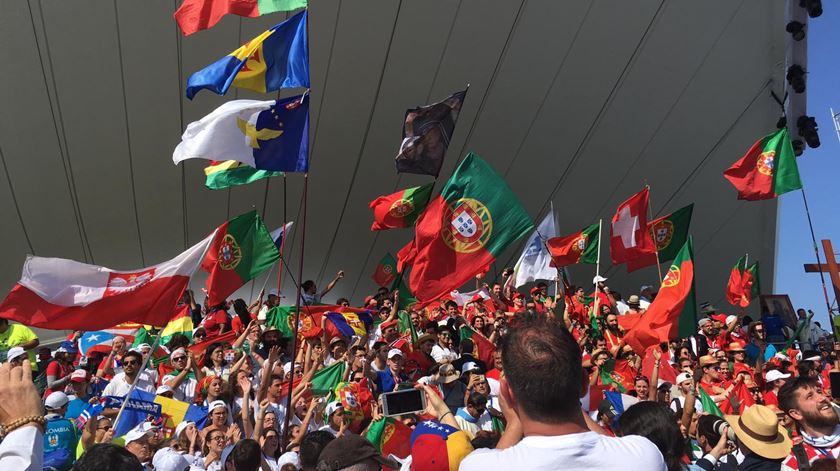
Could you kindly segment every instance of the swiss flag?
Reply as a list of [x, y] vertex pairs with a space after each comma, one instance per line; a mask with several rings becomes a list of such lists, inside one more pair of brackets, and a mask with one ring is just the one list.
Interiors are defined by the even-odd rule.
[[649, 188], [645, 187], [642, 191], [634, 195], [620, 205], [612, 219], [610, 244], [613, 264], [620, 264], [644, 256], [655, 255], [656, 251], [652, 235], [648, 229], [647, 212], [649, 201]]

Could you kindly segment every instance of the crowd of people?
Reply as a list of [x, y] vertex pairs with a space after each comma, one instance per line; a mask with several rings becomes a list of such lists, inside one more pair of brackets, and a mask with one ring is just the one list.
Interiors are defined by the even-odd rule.
[[[30, 328], [0, 319], [0, 345], [6, 354], [0, 372], [0, 469], [155, 470], [448, 470], [530, 469], [753, 470], [834, 470], [840, 449], [840, 424], [831, 389], [833, 372], [840, 374], [840, 345], [803, 309], [780, 343], [768, 342], [766, 319], [752, 320], [742, 312], [728, 315], [706, 304], [694, 335], [638, 353], [623, 341], [625, 319], [644, 312], [656, 298], [655, 287], [645, 286], [625, 299], [596, 276], [594, 291], [571, 286], [551, 297], [547, 283], [537, 283], [526, 295], [513, 288], [509, 268], [490, 287], [479, 277], [477, 295], [465, 300], [446, 299], [421, 307], [400, 305], [400, 293], [382, 288], [355, 309], [341, 297], [328, 309], [373, 319], [349, 336], [328, 327], [328, 316], [310, 317], [305, 306], [316, 307], [343, 276], [340, 272], [321, 293], [311, 280], [302, 284], [302, 325], [310, 321], [305, 335], [289, 339], [271, 316], [281, 299], [273, 292], [250, 303], [240, 299], [216, 306], [200, 306], [188, 291], [181, 302], [189, 308], [196, 328], [189, 335], [175, 334], [161, 347], [114, 337], [109, 351], [80, 355], [78, 331], [53, 351], [43, 348]], [[179, 401], [202, 413], [194, 420], [182, 420], [169, 430], [161, 417], [150, 414], [117, 437], [121, 401], [104, 400], [128, 396], [132, 390]], [[421, 390], [426, 409], [387, 416], [382, 395], [410, 389]], [[326, 389], [324, 377], [337, 371]]]

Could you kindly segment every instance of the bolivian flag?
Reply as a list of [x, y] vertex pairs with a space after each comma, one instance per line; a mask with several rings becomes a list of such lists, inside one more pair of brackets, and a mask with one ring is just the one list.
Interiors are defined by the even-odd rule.
[[263, 93], [275, 91], [283, 88], [310, 87], [309, 73], [307, 31], [307, 11], [303, 10], [281, 23], [264, 32], [223, 58], [191, 75], [187, 82], [186, 95], [190, 100], [202, 89], [208, 89], [220, 95], [224, 95], [231, 85]]
[[234, 160], [221, 161], [223, 162], [212, 161], [210, 166], [206, 167], [204, 170], [206, 177], [205, 186], [210, 189], [214, 190], [227, 188], [233, 186], [245, 185], [259, 180], [265, 178], [277, 176], [282, 176], [283, 172], [259, 170]]

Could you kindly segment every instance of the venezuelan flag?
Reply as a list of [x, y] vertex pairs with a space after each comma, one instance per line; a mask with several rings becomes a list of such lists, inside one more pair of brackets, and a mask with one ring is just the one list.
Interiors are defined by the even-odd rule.
[[303, 10], [283, 22], [264, 32], [228, 55], [190, 76], [187, 83], [186, 95], [190, 100], [202, 89], [207, 89], [223, 96], [231, 86], [248, 89], [263, 93], [275, 91], [283, 88], [310, 87], [309, 74], [307, 26], [307, 10]]
[[326, 313], [327, 319], [336, 330], [328, 329], [328, 332], [336, 333], [346, 337], [351, 337], [355, 335], [360, 336], [366, 335], [370, 330], [373, 320], [369, 312], [366, 311], [357, 313], [353, 312], [345, 312], [341, 313], [335, 312], [330, 312]]

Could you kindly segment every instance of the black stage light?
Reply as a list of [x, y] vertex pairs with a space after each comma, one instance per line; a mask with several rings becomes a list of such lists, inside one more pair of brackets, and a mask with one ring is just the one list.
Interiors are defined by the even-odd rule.
[[814, 18], [821, 16], [823, 12], [821, 0], [800, 0], [800, 6], [806, 9], [809, 17]]
[[800, 116], [797, 120], [797, 126], [800, 134], [805, 140], [808, 146], [812, 148], [816, 148], [820, 146], [820, 142], [818, 134], [818, 129], [816, 121], [814, 117], [806, 116]]
[[805, 38], [805, 25], [797, 21], [790, 21], [786, 26], [786, 31], [791, 34], [793, 39], [796, 41], [800, 41]]
[[805, 72], [803, 68], [797, 64], [793, 64], [795, 65], [790, 66], [786, 74], [786, 78], [791, 87], [795, 93], [803, 93], [806, 87], [805, 78]]

